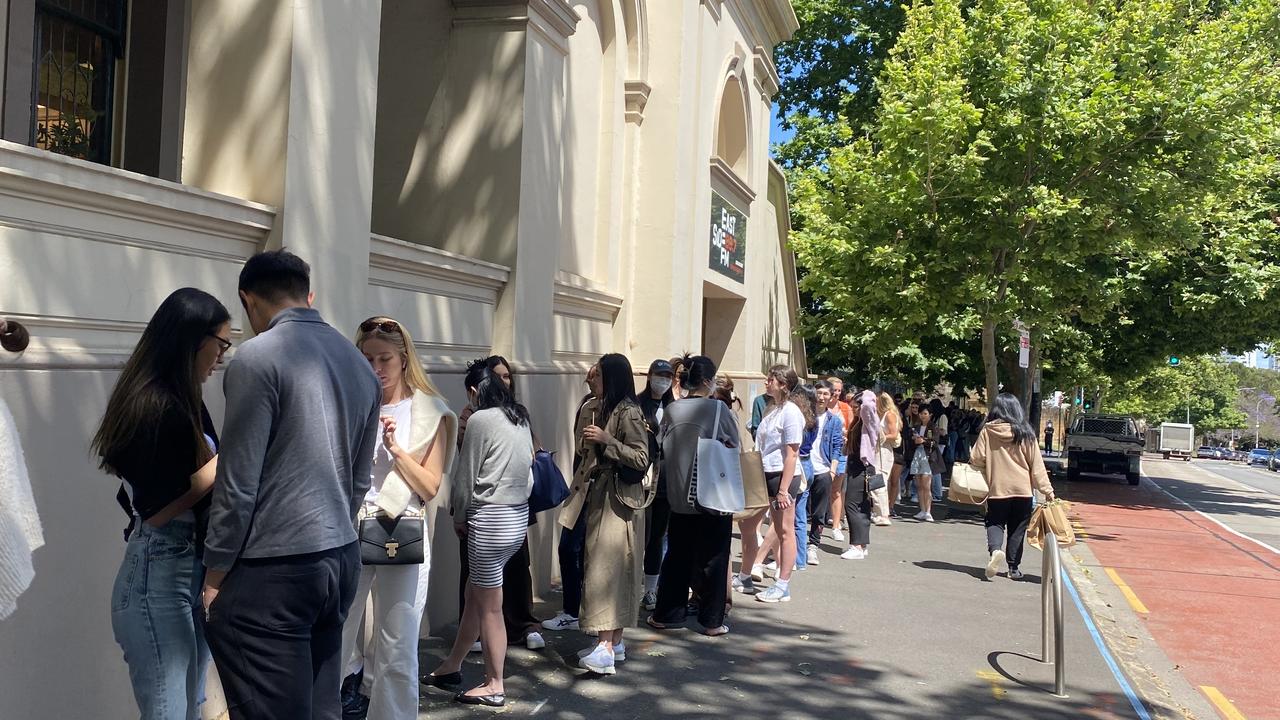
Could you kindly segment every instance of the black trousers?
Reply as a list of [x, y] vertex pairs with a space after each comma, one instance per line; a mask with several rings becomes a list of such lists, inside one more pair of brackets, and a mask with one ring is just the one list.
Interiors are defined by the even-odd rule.
[[662, 563], [664, 542], [667, 537], [668, 524], [671, 513], [670, 506], [665, 496], [657, 495], [647, 511], [645, 555], [644, 556], [644, 575], [659, 575]]
[[[822, 533], [825, 528], [830, 522], [830, 502], [832, 490], [832, 475], [828, 473], [816, 473], [809, 489], [808, 506], [808, 545], [821, 545]], [[798, 547], [798, 553], [805, 550]]]
[[685, 621], [690, 589], [695, 587], [699, 596], [698, 622], [705, 628], [712, 629], [720, 627], [724, 623], [733, 518], [729, 516], [671, 513], [668, 528], [668, 550], [661, 566], [654, 619], [659, 623], [677, 625]]
[[[503, 567], [503, 615], [509, 643], [522, 643], [529, 633], [539, 628], [539, 622], [533, 612], [532, 578], [530, 572], [530, 555], [527, 534], [520, 548]], [[469, 576], [467, 536], [460, 539], [460, 556], [461, 570], [459, 592], [459, 602], [460, 614], [465, 608], [465, 589]]]
[[1030, 497], [988, 499], [985, 519], [988, 553], [1004, 546], [1009, 568], [1018, 568], [1022, 558], [1026, 534], [1032, 512], [1032, 501]]
[[562, 527], [557, 550], [560, 566], [565, 613], [575, 618], [579, 617], [583, 591], [586, 526], [586, 512], [580, 512], [576, 525], [572, 530]]
[[231, 720], [341, 720], [340, 688], [342, 680], [341, 638], [343, 625], [355, 596], [360, 570], [359, 550], [356, 542], [339, 548], [302, 555], [261, 559], [240, 559], [225, 580], [211, 608], [206, 635], [225, 693]]
[[845, 505], [844, 510], [846, 519], [849, 525], [849, 540], [851, 545], [868, 545], [870, 541], [871, 515], [872, 505], [869, 494], [866, 490], [866, 480], [862, 474], [848, 476], [845, 489]]

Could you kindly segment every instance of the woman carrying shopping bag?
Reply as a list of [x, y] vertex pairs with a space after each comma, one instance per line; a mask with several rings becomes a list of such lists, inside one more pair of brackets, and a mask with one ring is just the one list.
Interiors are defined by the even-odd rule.
[[1019, 569], [1027, 528], [1032, 512], [1033, 483], [1050, 502], [1056, 497], [1038, 447], [1036, 434], [1027, 421], [1020, 401], [1013, 394], [1001, 393], [993, 404], [971, 452], [970, 465], [985, 475], [989, 488], [985, 521], [989, 559], [985, 573], [987, 580], [998, 574], [1000, 565], [1007, 560], [1009, 579], [1018, 580], [1024, 576]]

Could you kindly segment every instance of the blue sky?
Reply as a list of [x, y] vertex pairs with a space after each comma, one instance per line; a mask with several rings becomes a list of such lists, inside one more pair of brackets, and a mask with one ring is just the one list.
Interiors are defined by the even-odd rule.
[[774, 114], [771, 120], [770, 135], [770, 145], [788, 140], [794, 135], [794, 131], [784, 131], [779, 126], [779, 119], [777, 113], [777, 107], [774, 105]]

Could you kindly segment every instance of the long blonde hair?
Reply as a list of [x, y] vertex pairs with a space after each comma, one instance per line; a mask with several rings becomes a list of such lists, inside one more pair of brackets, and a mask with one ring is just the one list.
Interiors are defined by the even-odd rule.
[[403, 380], [411, 390], [417, 390], [434, 397], [442, 397], [442, 394], [427, 376], [417, 355], [412, 337], [404, 324], [387, 316], [374, 316], [363, 322], [361, 326], [371, 322], [379, 323], [392, 322], [397, 326], [399, 332], [387, 332], [380, 327], [375, 327], [367, 332], [357, 329], [355, 341], [356, 347], [362, 350], [363, 343], [371, 337], [381, 339], [391, 344], [401, 355], [405, 367]]
[[877, 397], [877, 408], [879, 413], [885, 420], [886, 432], [891, 428], [896, 432], [900, 433], [902, 428], [902, 419], [899, 411], [891, 396], [886, 392], [881, 392]]

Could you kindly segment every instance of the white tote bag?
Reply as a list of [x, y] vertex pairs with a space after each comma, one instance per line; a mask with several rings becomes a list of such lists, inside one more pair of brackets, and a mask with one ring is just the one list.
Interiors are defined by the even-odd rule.
[[711, 438], [700, 438], [697, 445], [696, 471], [697, 477], [696, 496], [698, 505], [706, 510], [728, 514], [740, 513], [745, 507], [745, 497], [739, 453], [740, 449], [727, 447], [717, 439], [720, 414], [724, 403], [719, 400], [711, 400], [717, 405]]
[[957, 462], [953, 466], [952, 475], [948, 491], [948, 500], [964, 504], [979, 505], [986, 501], [989, 490], [988, 484], [983, 474], [969, 464]]

